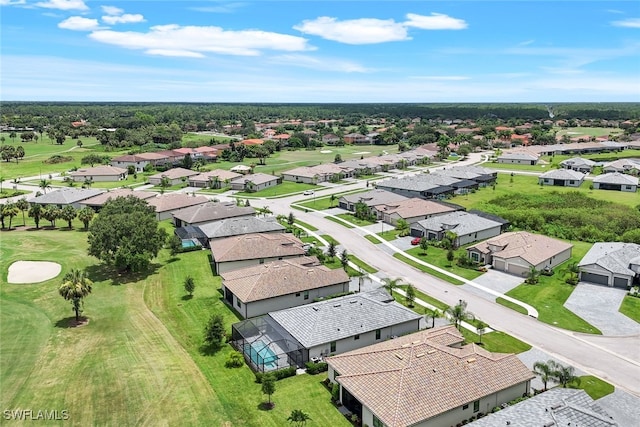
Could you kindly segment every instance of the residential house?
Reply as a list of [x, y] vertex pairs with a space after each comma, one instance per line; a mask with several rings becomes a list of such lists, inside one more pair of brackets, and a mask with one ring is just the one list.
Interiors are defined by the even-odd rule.
[[434, 201], [414, 197], [395, 202], [378, 205], [374, 207], [377, 212], [377, 218], [381, 218], [386, 222], [395, 226], [398, 220], [402, 219], [406, 221], [410, 224], [429, 218], [458, 210], [455, 207]]
[[177, 212], [184, 209], [209, 202], [209, 199], [203, 196], [196, 196], [183, 193], [171, 193], [169, 194], [159, 195], [153, 198], [147, 199], [148, 205], [155, 207], [156, 217], [159, 220], [170, 219]]
[[108, 165], [101, 165], [95, 167], [85, 168], [81, 168], [68, 174], [74, 182], [84, 182], [88, 180], [94, 182], [114, 182], [127, 179], [127, 170], [122, 168]]
[[361, 193], [349, 194], [340, 197], [338, 202], [340, 208], [355, 212], [357, 203], [365, 203], [369, 213], [373, 215], [377, 215], [377, 219], [382, 219], [382, 215], [377, 211], [375, 207], [381, 205], [387, 205], [402, 201], [407, 199], [407, 197], [391, 192], [380, 189], [376, 189]]
[[244, 175], [251, 173], [252, 169], [250, 166], [240, 164], [231, 168], [230, 171], [233, 172]]
[[135, 172], [142, 172], [147, 165], [151, 164], [151, 161], [142, 157], [138, 155], [122, 155], [112, 159], [110, 164], [115, 167], [126, 169], [130, 166], [132, 166], [135, 168]]
[[629, 289], [640, 276], [640, 245], [632, 243], [612, 242], [600, 242], [593, 245], [578, 264], [580, 272], [579, 277], [581, 281], [593, 283], [625, 289]]
[[637, 175], [640, 171], [640, 159], [635, 159], [630, 158], [626, 159], [620, 159], [610, 162], [603, 164], [603, 173], [612, 173], [616, 172], [621, 173], [628, 173]]
[[120, 197], [126, 197], [130, 196], [138, 198], [142, 200], [146, 200], [157, 196], [157, 194], [153, 192], [139, 191], [135, 191], [130, 188], [120, 188], [118, 189], [108, 190], [97, 195], [83, 200], [79, 203], [82, 206], [88, 206], [97, 211], [99, 211], [107, 201]]
[[254, 234], [247, 234], [224, 238], [211, 241], [210, 245], [214, 267], [217, 274], [221, 274], [232, 270], [279, 260], [304, 256], [306, 252], [303, 244], [299, 239], [288, 233], [256, 233]]
[[607, 412], [582, 389], [577, 389], [557, 387], [544, 392], [512, 405], [467, 424], [471, 427], [493, 427], [497, 426], [530, 427], [533, 421], [540, 426], [578, 426], [601, 427], [616, 427], [620, 426]]
[[174, 168], [152, 175], [148, 177], [148, 182], [153, 185], [157, 186], [161, 184], [163, 178], [167, 178], [171, 186], [176, 185], [187, 182], [189, 178], [195, 176], [199, 174], [199, 172], [191, 170], [177, 167], [179, 168]]
[[229, 218], [199, 225], [198, 227], [206, 238], [204, 246], [209, 247], [209, 241], [229, 237], [248, 234], [259, 233], [284, 233], [287, 228], [283, 226], [273, 217], [260, 218], [253, 216], [241, 216], [239, 217]]
[[70, 205], [77, 209], [82, 208], [81, 202], [97, 195], [105, 192], [105, 190], [99, 189], [66, 188], [65, 188], [52, 191], [42, 195], [30, 198], [27, 200], [29, 203], [41, 205], [54, 205], [60, 208]]
[[316, 184], [320, 182], [326, 181], [325, 176], [320, 176], [313, 167], [303, 166], [286, 171], [282, 173], [282, 177], [283, 181], [289, 181], [299, 183], [303, 183]]
[[506, 164], [517, 164], [532, 165], [536, 165], [540, 157], [533, 154], [522, 152], [506, 152], [498, 157], [496, 162]]
[[262, 315], [275, 311], [310, 303], [318, 299], [349, 291], [349, 277], [343, 269], [330, 269], [322, 264], [314, 257], [300, 257], [276, 261], [221, 273], [223, 294], [225, 301], [239, 313], [242, 318], [248, 318]]
[[322, 136], [322, 142], [323, 144], [334, 145], [340, 142], [340, 137], [334, 134], [330, 133]]
[[242, 176], [241, 174], [221, 169], [216, 169], [188, 177], [189, 186], [200, 188], [210, 188], [219, 189], [231, 181], [231, 180]]
[[453, 233], [456, 235], [454, 245], [458, 247], [466, 244], [496, 236], [501, 234], [502, 224], [498, 222], [469, 213], [462, 211], [457, 211], [435, 216], [418, 221], [411, 225], [411, 235], [418, 237], [425, 237], [429, 240], [441, 240], [445, 237], [447, 232]]
[[630, 192], [635, 192], [637, 191], [639, 179], [636, 177], [618, 172], [611, 173], [607, 173], [597, 176], [593, 180], [594, 189], [619, 191]]
[[173, 214], [173, 220], [176, 227], [182, 227], [188, 225], [196, 226], [205, 224], [224, 219], [236, 217], [255, 216], [255, 209], [251, 207], [239, 206], [234, 202], [215, 202], [207, 200], [205, 203], [198, 204], [181, 210]]
[[575, 157], [561, 161], [559, 165], [563, 168], [573, 170], [587, 174], [591, 172], [597, 163], [592, 160], [580, 157]]
[[447, 176], [464, 180], [475, 181], [479, 187], [485, 187], [491, 185], [496, 182], [498, 172], [495, 170], [473, 165], [467, 166], [458, 166], [435, 171], [433, 174]]
[[170, 166], [176, 166], [182, 163], [186, 154], [179, 152], [175, 150], [163, 150], [156, 153], [166, 157], [166, 161], [165, 165]]
[[538, 176], [538, 181], [540, 185], [563, 186], [576, 187], [580, 187], [586, 175], [576, 170], [566, 169], [553, 169], [555, 170], [550, 170]]
[[172, 164], [173, 159], [165, 154], [162, 154], [158, 152], [147, 152], [145, 153], [140, 153], [135, 156], [143, 162], [146, 162], [155, 168], [160, 167], [165, 167]]
[[217, 158], [218, 149], [213, 147], [205, 146], [195, 147], [193, 156], [197, 159], [202, 159], [207, 162], [216, 162]]
[[400, 178], [385, 180], [376, 184], [376, 188], [394, 192], [409, 197], [421, 197], [427, 199], [443, 199], [451, 196], [455, 194], [465, 194], [478, 188], [479, 184], [475, 181], [465, 179], [461, 179], [434, 173], [428, 174], [422, 174]]
[[573, 245], [560, 240], [537, 234], [533, 234], [525, 231], [505, 233], [467, 248], [467, 252], [472, 260], [485, 264], [490, 264], [494, 269], [520, 276], [526, 276], [532, 267], [539, 271], [546, 269], [551, 269], [570, 258]]
[[230, 181], [231, 189], [234, 190], [250, 192], [256, 192], [278, 185], [280, 182], [280, 177], [262, 173], [254, 173], [235, 178]]
[[453, 325], [432, 329], [424, 330], [327, 358], [329, 380], [340, 385], [340, 401], [348, 410], [357, 415], [364, 425], [394, 427], [448, 427], [459, 424], [479, 413], [488, 414], [491, 409], [529, 393], [531, 380], [536, 376], [513, 354], [490, 353], [474, 343], [462, 347], [464, 338]]
[[343, 136], [343, 140], [348, 144], [365, 144], [369, 143], [369, 139], [364, 135], [357, 133], [350, 133]]

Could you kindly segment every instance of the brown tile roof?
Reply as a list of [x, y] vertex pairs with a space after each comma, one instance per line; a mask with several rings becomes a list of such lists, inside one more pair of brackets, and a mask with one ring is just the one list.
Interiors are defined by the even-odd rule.
[[242, 301], [246, 303], [290, 294], [349, 282], [349, 277], [343, 269], [337, 269], [333, 270], [323, 265], [319, 265], [316, 257], [301, 257], [277, 261], [232, 271], [221, 274], [223, 285], [231, 291]]
[[93, 167], [86, 168], [82, 168], [70, 173], [69, 176], [84, 176], [88, 175], [97, 176], [118, 176], [127, 173], [127, 170], [122, 168], [106, 165], [102, 165]]
[[159, 153], [153, 152], [148, 152], [146, 153], [140, 153], [135, 156], [139, 158], [139, 159], [146, 160], [152, 160], [150, 161], [157, 160], [164, 160], [168, 159], [168, 156]]
[[238, 177], [231, 180], [232, 183], [245, 183], [249, 181], [256, 185], [258, 185], [273, 181], [278, 179], [278, 177], [272, 175], [261, 173], [256, 173], [252, 174], [242, 175]]
[[[484, 253], [491, 253], [493, 257], [504, 259], [519, 257], [523, 259], [532, 265], [537, 265], [554, 256], [568, 249], [573, 247], [573, 245], [560, 240], [554, 239], [543, 235], [535, 234], [523, 231], [504, 233], [494, 238], [490, 239], [468, 248], [469, 249], [476, 249]], [[490, 248], [495, 247], [493, 251]]]
[[235, 202], [209, 202], [201, 204], [183, 209], [175, 213], [174, 217], [187, 223], [192, 224], [215, 221], [223, 219], [241, 216], [250, 216], [255, 215], [255, 209], [251, 207], [237, 206]]
[[185, 177], [189, 177], [194, 176], [199, 174], [199, 172], [187, 169], [181, 168], [172, 168], [172, 169], [152, 175], [148, 178], [154, 178], [161, 179], [162, 177], [166, 177], [170, 179], [177, 179]]
[[190, 177], [188, 181], [207, 182], [212, 181], [214, 177], [218, 177], [220, 181], [231, 180], [242, 176], [242, 174], [220, 169], [217, 169], [210, 171], [198, 174], [198, 175]]
[[534, 375], [515, 355], [491, 353], [474, 344], [458, 348], [448, 346], [462, 341], [460, 334], [453, 326], [425, 330], [339, 355], [326, 359], [330, 366], [341, 375], [336, 380], [389, 427], [401, 427], [410, 426], [499, 391], [532, 379]]
[[155, 207], [156, 212], [159, 213], [187, 208], [188, 207], [205, 203], [209, 201], [209, 199], [203, 196], [193, 196], [182, 193], [172, 193], [170, 194], [161, 195], [147, 200], [148, 204]]
[[108, 200], [117, 198], [118, 197], [122, 197], [133, 196], [143, 200], [149, 199], [156, 196], [156, 193], [151, 192], [139, 191], [134, 191], [129, 188], [122, 188], [108, 191], [98, 195], [82, 201], [81, 204], [91, 206], [103, 206]]
[[210, 245], [213, 257], [216, 262], [224, 262], [248, 259], [269, 258], [302, 255], [306, 252], [301, 241], [292, 235], [283, 233], [268, 234], [254, 233], [226, 238], [211, 242]]
[[419, 198], [409, 198], [411, 199], [402, 200], [398, 202], [385, 205], [380, 205], [376, 206], [377, 210], [389, 215], [396, 214], [403, 219], [420, 216], [427, 216], [456, 211], [455, 208], [432, 201]]

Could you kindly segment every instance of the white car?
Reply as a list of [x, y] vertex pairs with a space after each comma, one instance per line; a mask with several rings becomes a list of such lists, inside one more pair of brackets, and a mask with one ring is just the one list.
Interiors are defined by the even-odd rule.
[[314, 191], [312, 190], [307, 190], [303, 192], [303, 195], [313, 195], [314, 193]]

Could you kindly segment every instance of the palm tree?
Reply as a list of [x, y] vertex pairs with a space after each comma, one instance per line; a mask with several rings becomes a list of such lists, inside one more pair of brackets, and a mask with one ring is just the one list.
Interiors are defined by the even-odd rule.
[[399, 236], [402, 237], [409, 235], [410, 230], [410, 226], [408, 222], [402, 218], [397, 220], [396, 224], [396, 228], [399, 232]]
[[66, 300], [71, 301], [73, 309], [75, 312], [75, 317], [76, 321], [79, 321], [79, 315], [82, 310], [83, 300], [85, 297], [91, 293], [93, 284], [86, 276], [84, 270], [73, 269], [63, 277], [63, 281], [59, 289], [59, 294]]
[[39, 229], [39, 225], [40, 219], [42, 215], [42, 206], [38, 204], [32, 204], [29, 210], [28, 215], [28, 216], [33, 218], [36, 225], [36, 229]]
[[407, 303], [409, 307], [413, 307], [416, 296], [416, 289], [414, 285], [410, 284], [409, 283], [406, 289], [406, 294], [405, 298]]
[[77, 216], [79, 220], [83, 222], [84, 226], [84, 229], [87, 230], [90, 222], [94, 216], [95, 214], [94, 210], [91, 208], [87, 206], [84, 207], [77, 212]]
[[365, 281], [367, 280], [371, 281], [371, 279], [367, 273], [360, 267], [355, 275], [358, 279], [358, 292], [360, 292]]
[[432, 323], [431, 328], [435, 328], [435, 320], [436, 318], [440, 318], [442, 316], [442, 312], [441, 312], [437, 309], [433, 309], [425, 308], [424, 313], [425, 315], [425, 319], [428, 321], [430, 318]]
[[456, 306], [450, 307], [445, 310], [445, 312], [449, 318], [453, 321], [454, 325], [460, 330], [461, 322], [475, 319], [474, 315], [466, 310], [467, 308], [467, 302], [461, 299]]
[[40, 183], [39, 184], [39, 188], [41, 188], [46, 195], [46, 189], [51, 189], [51, 181], [50, 181], [46, 179], [41, 179]]
[[575, 375], [575, 369], [571, 366], [564, 366], [560, 364], [556, 364], [556, 367], [553, 373], [553, 377], [557, 383], [558, 383], [564, 388], [571, 384], [580, 385], [580, 378]]
[[16, 207], [22, 212], [23, 220], [23, 226], [26, 226], [25, 215], [25, 211], [29, 210], [30, 205], [27, 201], [26, 198], [22, 198], [15, 202]]
[[392, 297], [393, 295], [393, 290], [400, 287], [402, 279], [401, 278], [397, 278], [393, 279], [388, 277], [386, 278], [381, 279], [384, 288], [389, 292]]
[[337, 198], [335, 194], [331, 194], [330, 199], [330, 207], [333, 207], [333, 204], [336, 199]]
[[307, 421], [311, 420], [310, 416], [306, 413], [301, 410], [297, 409], [293, 409], [295, 410], [292, 410], [291, 414], [287, 419], [291, 424], [295, 423], [295, 427], [301, 427], [305, 426]]
[[85, 179], [83, 186], [87, 188], [90, 188], [93, 183], [93, 181], [92, 177], [89, 177]]
[[534, 267], [536, 266], [531, 266], [527, 275], [525, 282], [532, 285], [537, 284], [539, 280], [540, 272]]
[[68, 229], [72, 229], [72, 220], [76, 218], [77, 217], [77, 213], [76, 209], [72, 206], [70, 205], [66, 205], [60, 212], [60, 218], [68, 222]]
[[548, 390], [547, 389], [548, 382], [554, 380], [554, 374], [557, 364], [554, 360], [550, 360], [546, 362], [541, 361], [535, 362], [533, 366], [533, 372], [540, 377], [540, 379], [542, 382], [544, 391]]
[[171, 186], [171, 183], [168, 177], [162, 175], [159, 185], [161, 189], [160, 191], [162, 195], [163, 194], [164, 194], [165, 189]]
[[17, 208], [15, 204], [16, 203], [7, 203], [2, 206], [2, 216], [4, 217], [8, 217], [9, 219], [9, 230], [11, 229], [13, 217], [17, 216], [19, 212], [18, 206]]

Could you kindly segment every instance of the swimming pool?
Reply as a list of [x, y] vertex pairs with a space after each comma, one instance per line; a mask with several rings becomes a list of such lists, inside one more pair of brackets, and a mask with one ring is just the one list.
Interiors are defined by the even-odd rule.
[[262, 366], [269, 367], [273, 368], [277, 366], [278, 357], [264, 341], [258, 340], [250, 344], [248, 343], [244, 345], [244, 353], [248, 355], [253, 363], [258, 366]]
[[182, 240], [182, 247], [185, 248], [189, 248], [197, 246], [195, 242], [192, 240]]

